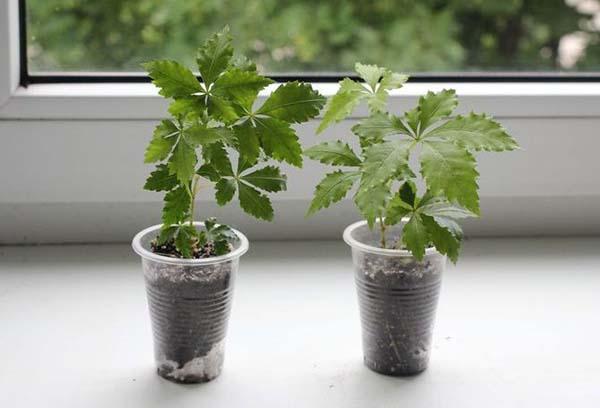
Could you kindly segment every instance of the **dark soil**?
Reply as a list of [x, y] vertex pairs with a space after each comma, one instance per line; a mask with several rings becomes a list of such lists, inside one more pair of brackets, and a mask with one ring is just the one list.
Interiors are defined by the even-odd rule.
[[430, 353], [432, 334], [443, 268], [444, 257], [436, 253], [427, 255], [422, 262], [410, 257], [394, 257], [360, 252], [354, 255], [355, 272], [363, 330], [363, 347], [365, 364], [374, 371], [389, 375], [412, 375], [420, 372], [427, 368]]
[[149, 261], [144, 266], [147, 293], [154, 337], [155, 354], [159, 375], [171, 381], [183, 383], [195, 383], [209, 381], [219, 375], [223, 363], [224, 343], [233, 292], [234, 274], [238, 264], [230, 261], [211, 265], [195, 266], [187, 266], [166, 264]]
[[[184, 258], [180, 252], [176, 248], [174, 239], [171, 239], [161, 245], [158, 244], [158, 240], [154, 239], [151, 243], [151, 248], [152, 252], [164, 256], [175, 258]], [[208, 258], [213, 257], [217, 255], [213, 242], [209, 241], [205, 245], [200, 247], [194, 246], [192, 248], [192, 258], [197, 259]]]

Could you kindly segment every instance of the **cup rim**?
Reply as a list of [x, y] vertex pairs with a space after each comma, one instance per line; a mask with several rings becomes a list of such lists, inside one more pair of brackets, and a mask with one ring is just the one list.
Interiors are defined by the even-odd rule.
[[[136, 234], [132, 241], [132, 248], [141, 258], [167, 264], [193, 266], [208, 265], [224, 262], [237, 259], [247, 252], [249, 248], [249, 242], [245, 235], [236, 229], [231, 228], [240, 241], [240, 246], [227, 254], [213, 257], [196, 259], [178, 258], [174, 258], [154, 253], [144, 248], [141, 243], [141, 239], [148, 234], [157, 232], [161, 228], [163, 224], [157, 224], [144, 229]], [[193, 226], [204, 226], [204, 222], [195, 221]]]
[[[354, 223], [345, 228], [343, 235], [343, 241], [354, 249], [359, 249], [366, 252], [382, 255], [391, 256], [414, 257], [410, 251], [405, 249], [396, 249], [380, 248], [360, 242], [352, 237], [352, 233], [357, 229], [368, 224], [366, 220], [362, 220]], [[425, 249], [425, 255], [438, 254], [440, 253], [435, 247], [429, 247]], [[409, 220], [403, 217], [402, 222], [406, 222]], [[378, 223], [379, 219], [375, 222]]]

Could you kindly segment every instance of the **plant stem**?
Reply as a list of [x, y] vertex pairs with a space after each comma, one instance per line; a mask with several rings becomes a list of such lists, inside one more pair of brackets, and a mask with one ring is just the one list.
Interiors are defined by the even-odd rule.
[[190, 216], [189, 223], [191, 227], [193, 227], [195, 206], [195, 198], [197, 191], [197, 184], [199, 179], [199, 175], [194, 175], [194, 177], [192, 183], [192, 188], [190, 192], [191, 200], [190, 212]]
[[380, 228], [381, 238], [380, 244], [382, 248], [386, 248], [386, 237], [385, 239], [386, 226], [385, 226], [383, 217], [380, 213], [379, 220], [379, 224]]

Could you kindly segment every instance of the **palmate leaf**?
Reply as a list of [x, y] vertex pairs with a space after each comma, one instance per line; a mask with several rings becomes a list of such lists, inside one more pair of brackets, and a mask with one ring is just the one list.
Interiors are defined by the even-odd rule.
[[344, 198], [355, 183], [360, 177], [360, 173], [357, 171], [344, 172], [339, 170], [328, 174], [327, 174], [316, 187], [315, 190], [314, 197], [307, 211], [306, 216], [313, 214], [319, 210], [328, 207], [333, 203], [340, 201]]
[[169, 60], [155, 60], [142, 65], [152, 79], [153, 84], [160, 88], [159, 94], [167, 98], [172, 98], [187, 97], [202, 90], [201, 86], [190, 69], [175, 61]]
[[274, 212], [269, 198], [268, 197], [244, 182], [240, 182], [238, 185], [238, 191], [240, 206], [245, 212], [259, 219], [270, 221], [273, 219]]
[[425, 215], [421, 215], [422, 222], [428, 232], [429, 240], [436, 248], [440, 253], [448, 255], [452, 262], [456, 264], [460, 250], [461, 241], [446, 228], [436, 222], [435, 218]]
[[382, 215], [391, 196], [391, 192], [390, 183], [383, 183], [367, 189], [362, 186], [360, 187], [354, 197], [354, 201], [362, 215], [367, 221], [370, 228], [373, 228], [376, 218]]
[[324, 142], [305, 150], [304, 154], [311, 159], [316, 160], [324, 164], [328, 164], [342, 166], [360, 166], [362, 161], [354, 152], [349, 145], [338, 140], [339, 141], [328, 142]]
[[518, 144], [506, 131], [501, 125], [485, 114], [479, 114], [471, 113], [466, 116], [459, 115], [427, 133], [424, 138], [439, 138], [449, 142], [453, 142], [465, 147], [466, 149], [478, 151], [482, 150], [489, 151], [508, 151], [518, 149]]
[[156, 168], [150, 175], [147, 179], [145, 184], [144, 189], [152, 191], [170, 191], [178, 185], [178, 181], [175, 175], [170, 173], [167, 165], [163, 164], [159, 164]]
[[[414, 130], [419, 129], [419, 133], [423, 133], [429, 126], [437, 121], [450, 115], [458, 104], [455, 90], [451, 89], [445, 89], [437, 93], [429, 91], [426, 95], [419, 98], [417, 110], [418, 114], [410, 118], [409, 123]], [[418, 119], [418, 124], [414, 122]]]
[[260, 90], [273, 83], [271, 79], [264, 77], [253, 71], [247, 71], [239, 69], [232, 69], [223, 73], [215, 82], [210, 91], [211, 95], [217, 96], [231, 100], [237, 103], [249, 112]]
[[293, 129], [286, 122], [276, 119], [268, 117], [255, 117], [254, 119], [261, 144], [266, 154], [278, 161], [285, 161], [297, 167], [302, 167], [302, 149], [297, 136]]
[[281, 173], [279, 168], [274, 166], [267, 166], [262, 168], [241, 176], [238, 178], [263, 190], [270, 192], [277, 192], [286, 190], [287, 177]]
[[411, 144], [408, 140], [395, 140], [370, 146], [365, 151], [365, 158], [361, 169], [362, 173], [361, 188], [370, 189], [386, 182], [394, 177], [402, 178], [412, 176], [413, 174], [408, 165], [409, 152]]
[[235, 145], [236, 141], [233, 131], [226, 127], [208, 127], [198, 124], [185, 129], [183, 133], [185, 139], [187, 143], [194, 147], [203, 146], [205, 147], [215, 143], [223, 143], [231, 146]]
[[231, 45], [232, 38], [229, 32], [229, 29], [226, 25], [222, 30], [211, 37], [202, 47], [198, 49], [196, 60], [202, 78], [206, 85], [212, 84], [221, 73], [226, 70], [233, 55], [233, 49]]
[[252, 124], [250, 120], [247, 120], [239, 125], [233, 127], [240, 156], [251, 166], [255, 163], [259, 156], [260, 152], [260, 142], [257, 130]]
[[215, 184], [215, 195], [218, 205], [222, 206], [229, 202], [233, 199], [236, 189], [236, 184], [235, 180], [226, 178], [222, 178]]
[[176, 145], [170, 158], [169, 157], [168, 165], [169, 171], [176, 176], [180, 183], [185, 184], [192, 180], [195, 173], [195, 168], [197, 161], [196, 150], [184, 140], [180, 138]]
[[368, 94], [368, 90], [362, 85], [348, 78], [346, 78], [340, 82], [340, 88], [333, 97], [329, 100], [322, 120], [316, 132], [320, 133], [333, 123], [339, 122], [349, 116], [364, 97]]
[[399, 88], [410, 78], [406, 75], [395, 73], [386, 70], [375, 92], [367, 98], [367, 102], [372, 112], [384, 112], [387, 103], [390, 90]]
[[162, 217], [163, 224], [166, 226], [179, 223], [185, 219], [189, 211], [191, 202], [189, 194], [184, 186], [180, 186], [175, 189], [170, 191], [166, 194], [164, 199], [165, 203], [163, 208]]
[[435, 195], [442, 195], [451, 201], [455, 201], [475, 214], [479, 215], [479, 205], [478, 186], [476, 180], [479, 175], [475, 167], [476, 163], [475, 158], [465, 149], [453, 143], [434, 141], [424, 141], [420, 159], [421, 167], [421, 172], [426, 182], [428, 188]]
[[276, 89], [256, 112], [256, 114], [266, 115], [283, 121], [295, 123], [302, 123], [318, 115], [327, 100], [313, 89], [310, 84], [301, 83], [297, 81], [293, 81], [280, 86]]
[[412, 255], [418, 260], [422, 260], [424, 256], [426, 247], [429, 243], [429, 235], [421, 217], [418, 213], [413, 213], [408, 221], [404, 226], [402, 236], [402, 241], [406, 248], [411, 251]]
[[168, 157], [176, 141], [179, 130], [173, 122], [169, 120], [163, 120], [157, 126], [154, 131], [153, 137], [146, 149], [144, 161], [146, 163], [151, 163], [161, 161]]
[[379, 82], [380, 78], [387, 72], [386, 68], [380, 67], [374, 65], [364, 64], [357, 62], [354, 67], [359, 76], [374, 90]]
[[232, 102], [224, 97], [213, 95], [208, 98], [207, 109], [210, 116], [223, 123], [227, 125], [231, 125], [239, 119], [241, 114], [235, 107]]
[[[214, 143], [202, 149], [202, 155], [207, 165], [221, 177], [224, 176], [233, 176], [234, 174], [229, 157], [224, 145], [221, 143]], [[206, 167], [204, 171], [211, 172]]]
[[356, 125], [352, 126], [352, 132], [360, 137], [361, 146], [363, 148], [376, 143], [381, 143], [387, 136], [396, 134], [411, 135], [410, 130], [404, 125], [399, 117], [391, 114], [377, 112], [372, 114], [368, 117], [362, 120]]

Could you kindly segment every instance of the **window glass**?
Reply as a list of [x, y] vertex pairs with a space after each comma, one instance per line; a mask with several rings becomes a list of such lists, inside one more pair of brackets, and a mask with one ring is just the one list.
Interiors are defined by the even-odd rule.
[[355, 0], [349, 1], [319, 0], [26, 0], [29, 73], [68, 71], [140, 71], [140, 62], [159, 57], [176, 59], [193, 66], [195, 49], [212, 33], [227, 23], [234, 34], [236, 49], [254, 59], [264, 73], [342, 73], [351, 71], [355, 61], [384, 65], [399, 71], [437, 73], [475, 71], [545, 71], [593, 71], [600, 67], [600, 50], [598, 32], [600, 25], [600, 0], [453, 0], [445, 1], [423, 0]]

